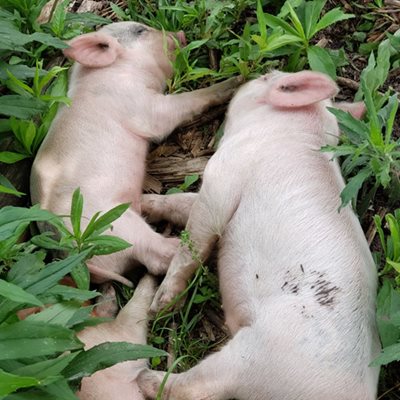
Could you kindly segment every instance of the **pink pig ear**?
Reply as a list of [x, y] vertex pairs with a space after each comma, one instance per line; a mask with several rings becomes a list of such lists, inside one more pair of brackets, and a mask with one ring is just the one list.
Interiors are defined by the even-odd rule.
[[366, 108], [364, 102], [357, 102], [353, 103], [343, 102], [338, 102], [340, 103], [335, 103], [334, 102], [333, 107], [350, 113], [353, 117], [357, 119], [361, 119], [364, 115], [366, 111]]
[[303, 71], [298, 73], [288, 74], [284, 74], [272, 80], [268, 92], [263, 96], [262, 101], [268, 104], [276, 107], [293, 108], [307, 106], [332, 97], [336, 95], [338, 91], [336, 84], [327, 76], [321, 73], [309, 71]]
[[114, 62], [121, 51], [122, 47], [116, 39], [108, 35], [98, 32], [78, 36], [70, 41], [68, 43], [70, 47], [64, 50], [64, 54], [68, 57], [76, 61], [85, 66], [94, 68], [99, 67], [105, 67], [110, 65]]

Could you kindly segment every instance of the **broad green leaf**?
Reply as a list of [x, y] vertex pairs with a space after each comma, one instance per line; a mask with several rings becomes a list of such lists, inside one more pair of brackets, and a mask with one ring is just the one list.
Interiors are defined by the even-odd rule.
[[4, 193], [14, 195], [18, 197], [19, 197], [25, 194], [23, 193], [18, 191], [11, 183], [6, 177], [1, 174], [0, 175], [0, 193]]
[[279, 27], [283, 29], [286, 33], [294, 36], [299, 37], [302, 39], [299, 35], [299, 33], [288, 23], [281, 19], [270, 14], [266, 13], [265, 16], [265, 20], [267, 25], [272, 28], [275, 29]]
[[67, 24], [74, 23], [80, 23], [88, 27], [94, 27], [100, 25], [104, 25], [109, 24], [112, 22], [110, 19], [99, 16], [93, 13], [86, 12], [84, 13], [67, 13], [66, 18], [66, 22]]
[[400, 293], [395, 290], [389, 280], [385, 279], [378, 293], [377, 300], [377, 320], [380, 337], [383, 347], [387, 347], [398, 342], [400, 338]]
[[261, 40], [265, 42], [267, 41], [267, 30], [266, 25], [267, 25], [265, 16], [263, 10], [262, 5], [260, 0], [258, 0], [257, 3], [256, 15], [257, 17], [258, 26], [260, 34]]
[[67, 258], [63, 260], [53, 262], [49, 264], [35, 275], [35, 281], [31, 282], [25, 286], [23, 282], [20, 285], [27, 291], [32, 294], [37, 295], [44, 293], [49, 289], [57, 284], [59, 280], [67, 274], [71, 272], [76, 265], [80, 265], [83, 260], [87, 257], [88, 253], [87, 250], [76, 255], [72, 255]]
[[124, 240], [115, 236], [107, 235], [103, 235], [95, 237], [91, 237], [88, 240], [89, 243], [96, 246], [92, 252], [95, 255], [104, 255], [124, 250], [132, 246], [131, 244]]
[[305, 27], [305, 33], [308, 40], [314, 36], [316, 27], [317, 26], [317, 22], [320, 16], [326, 2], [326, 0], [314, 0], [312, 1], [308, 1], [304, 3], [304, 20], [303, 24]]
[[0, 369], [0, 395], [2, 399], [6, 395], [11, 393], [21, 388], [31, 387], [40, 384], [40, 382], [38, 379], [28, 376], [21, 376], [13, 374], [8, 373]]
[[48, 355], [69, 350], [80, 349], [84, 345], [74, 336], [74, 332], [68, 329], [59, 326], [45, 325], [43, 323], [24, 320], [7, 326], [0, 326], [0, 360], [24, 358], [29, 358]]
[[53, 219], [58, 217], [46, 210], [41, 210], [38, 206], [34, 206], [29, 208], [7, 206], [0, 209], [0, 241], [5, 240], [13, 236], [16, 232], [20, 232], [20, 226], [24, 227], [28, 224], [33, 221], [49, 221]]
[[388, 116], [386, 120], [386, 121], [385, 144], [388, 145], [391, 139], [394, 123], [398, 108], [399, 104], [399, 101], [396, 93], [389, 98], [387, 106], [388, 112]]
[[80, 191], [79, 187], [74, 191], [71, 204], [71, 213], [70, 217], [73, 230], [75, 238], [79, 239], [81, 235], [80, 229], [80, 225], [82, 216], [83, 204], [83, 197], [80, 192]]
[[338, 121], [340, 129], [353, 143], [359, 144], [368, 139], [369, 135], [369, 129], [367, 125], [362, 121], [355, 118], [349, 113], [342, 110], [331, 107], [328, 107], [328, 109], [331, 113], [335, 115]]
[[372, 94], [370, 89], [367, 85], [365, 79], [361, 78], [361, 85], [364, 97], [365, 104], [368, 112], [369, 121], [370, 129], [370, 141], [373, 146], [383, 146], [384, 142], [380, 126], [377, 112], [373, 101]]
[[307, 43], [308, 46], [308, 41], [304, 31], [304, 29], [294, 9], [289, 5], [288, 4], [289, 10], [289, 12], [290, 18], [296, 30], [298, 35], [303, 39], [304, 43]]
[[88, 268], [85, 263], [79, 263], [73, 269], [72, 268], [71, 275], [78, 288], [82, 290], [88, 290], [90, 285], [90, 274]]
[[86, 351], [80, 353], [69, 365], [63, 372], [64, 377], [65, 375], [70, 380], [74, 380], [89, 376], [98, 370], [106, 368], [120, 362], [145, 358], [160, 356], [165, 356], [168, 354], [161, 350], [145, 345], [126, 343], [128, 342], [108, 342], [96, 346]]
[[358, 174], [351, 178], [350, 178], [348, 182], [343, 190], [340, 195], [342, 202], [340, 208], [345, 207], [352, 199], [356, 199], [359, 190], [368, 177], [371, 175], [371, 171], [367, 168], [363, 168]]
[[313, 36], [318, 32], [323, 29], [337, 22], [355, 17], [355, 15], [351, 14], [345, 14], [340, 8], [336, 8], [327, 12], [319, 21], [312, 32], [312, 36]]
[[9, 116], [13, 116], [22, 119], [28, 119], [45, 110], [47, 106], [45, 102], [33, 97], [30, 98], [17, 95], [4, 95], [0, 97], [0, 114]]
[[[8, 64], [3, 61], [0, 61], [0, 80], [5, 80], [9, 79], [9, 77], [7, 71], [17, 78], [23, 80], [34, 77], [35, 72], [36, 68], [32, 67], [28, 67], [27, 65], [22, 64], [12, 65]], [[41, 75], [45, 73], [45, 71], [41, 71]]]
[[66, 380], [62, 378], [62, 380], [56, 382], [43, 388], [44, 391], [51, 395], [50, 399], [53, 400], [55, 399], [60, 400], [78, 400], [78, 399], [74, 392], [68, 384]]
[[26, 365], [14, 370], [13, 369], [13, 373], [20, 375], [32, 376], [37, 379], [43, 379], [49, 376], [55, 376], [60, 375], [61, 371], [66, 368], [69, 364], [80, 352], [73, 352], [75, 353], [63, 354], [56, 358], [46, 360]]
[[81, 237], [82, 241], [91, 236], [94, 232], [101, 231], [106, 228], [114, 221], [120, 217], [123, 213], [129, 209], [131, 203], [125, 203], [127, 204], [122, 204], [115, 207], [101, 216], [95, 220], [92, 219], [86, 228]]
[[326, 74], [330, 76], [334, 80], [336, 80], [336, 68], [334, 63], [328, 51], [320, 47], [316, 46], [310, 46], [307, 50], [308, 61], [312, 70], [321, 72]]
[[45, 324], [57, 325], [62, 326], [67, 326], [68, 321], [70, 320], [80, 307], [78, 303], [58, 303], [48, 307], [42, 311], [38, 313], [29, 315], [25, 320], [29, 321], [42, 322]]
[[29, 157], [29, 155], [25, 154], [8, 151], [4, 151], [0, 152], [0, 162], [8, 164], [13, 164], [24, 159]]
[[16, 285], [6, 281], [0, 278], [0, 295], [13, 301], [19, 303], [28, 304], [42, 307], [45, 305], [32, 294], [28, 293], [20, 287]]
[[64, 285], [56, 285], [47, 291], [46, 294], [47, 295], [59, 297], [66, 301], [72, 300], [82, 302], [98, 297], [101, 294], [95, 291], [91, 291], [83, 290], [68, 286]]
[[377, 357], [370, 365], [370, 366], [375, 367], [388, 364], [394, 361], [400, 361], [400, 343], [398, 343], [384, 348], [380, 356]]

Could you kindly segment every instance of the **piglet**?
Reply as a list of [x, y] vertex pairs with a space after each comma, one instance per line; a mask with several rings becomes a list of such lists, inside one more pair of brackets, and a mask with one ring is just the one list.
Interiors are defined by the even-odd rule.
[[[358, 219], [349, 205], [339, 212], [340, 198], [344, 183], [338, 163], [331, 160], [331, 155], [319, 151], [324, 144], [337, 142], [339, 134], [337, 121], [327, 106], [340, 107], [360, 118], [365, 110], [363, 104], [333, 104], [330, 100], [339, 90], [329, 77], [317, 72], [304, 71], [292, 74], [276, 72], [266, 74], [241, 88], [229, 106], [224, 136], [219, 148], [207, 165], [200, 193], [196, 199], [180, 195], [176, 200], [188, 206], [193, 202], [186, 228], [201, 259], [205, 260], [215, 241], [219, 239], [218, 267], [223, 306], [227, 325], [233, 337], [221, 351], [213, 354], [188, 371], [170, 376], [164, 390], [164, 399], [185, 400], [214, 399], [265, 400], [375, 400], [379, 369], [368, 366], [380, 351], [375, 319], [376, 269]], [[197, 266], [187, 246], [182, 244], [172, 261], [165, 278], [155, 297], [151, 308], [154, 313], [163, 308], [184, 289]], [[144, 370], [138, 377], [139, 386], [148, 398], [154, 398], [164, 376], [162, 372]], [[146, 207], [160, 217], [163, 213], [158, 209], [163, 205], [153, 198]], [[167, 207], [179, 210], [172, 197], [167, 200]]]
[[[86, 350], [105, 342], [129, 342], [135, 344], [146, 344], [148, 310], [154, 295], [156, 286], [154, 279], [150, 275], [146, 275], [140, 282], [132, 298], [120, 312], [114, 321], [86, 328], [78, 334], [79, 339], [84, 343]], [[80, 391], [77, 394], [80, 400], [108, 400], [112, 399], [125, 400], [144, 400], [135, 380], [137, 373], [146, 366], [146, 360], [142, 360], [122, 362], [106, 369], [97, 372], [91, 376], [83, 379]]]
[[[68, 214], [73, 190], [80, 186], [85, 202], [83, 215], [90, 218], [96, 211], [106, 211], [121, 203], [131, 203], [130, 209], [114, 224], [112, 233], [133, 244], [132, 248], [112, 255], [94, 258], [88, 263], [94, 281], [99, 283], [114, 279], [130, 285], [130, 281], [123, 277], [124, 273], [138, 262], [143, 263], [152, 274], [164, 273], [179, 242], [174, 238], [165, 238], [153, 231], [141, 217], [140, 202], [148, 142], [164, 138], [183, 122], [190, 120], [210, 106], [225, 102], [232, 96], [235, 87], [240, 83], [240, 79], [234, 78], [204, 89], [173, 95], [164, 95], [166, 80], [173, 76], [172, 60], [177, 41], [185, 45], [184, 33], [165, 33], [136, 22], [120, 22], [103, 27], [100, 31], [79, 36], [69, 42], [69, 48], [64, 51], [65, 55], [76, 61], [71, 72], [68, 95], [72, 100], [71, 107], [62, 106], [57, 114], [47, 135], [40, 148], [33, 165], [31, 176], [31, 195], [33, 203], [40, 203], [43, 208], [62, 215]], [[84, 229], [88, 222], [87, 217], [81, 225]]]

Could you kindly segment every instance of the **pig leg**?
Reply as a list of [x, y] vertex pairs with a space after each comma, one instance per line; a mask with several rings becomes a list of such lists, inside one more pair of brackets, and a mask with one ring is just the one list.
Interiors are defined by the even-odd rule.
[[[221, 234], [233, 215], [239, 203], [240, 197], [240, 180], [234, 181], [235, 173], [231, 173], [230, 177], [225, 177], [224, 185], [220, 185], [220, 180], [213, 176], [207, 179], [210, 163], [209, 163], [205, 171], [203, 185], [198, 197], [194, 203], [190, 213], [186, 229], [190, 234], [190, 247], [194, 248], [195, 255], [189, 248], [188, 243], [181, 244], [170, 265], [167, 274], [157, 292], [151, 307], [151, 312], [156, 313], [164, 308], [179, 294], [187, 287], [187, 281], [191, 278], [198, 266], [199, 261], [205, 260], [211, 251], [214, 243]], [[221, 169], [213, 167], [218, 171]]]
[[[220, 351], [209, 356], [195, 366], [184, 373], [176, 374], [171, 374], [167, 379], [161, 398], [164, 400], [217, 400], [232, 399], [241, 392], [246, 392], [246, 387], [251, 379], [245, 375], [247, 370], [252, 371], [251, 365], [253, 361], [252, 355], [245, 351], [243, 340], [250, 340], [251, 332], [249, 328], [242, 328], [233, 339], [228, 342]], [[148, 370], [150, 369], [145, 369], [138, 374], [137, 382], [146, 399], [155, 399], [162, 381], [165, 376], [165, 372]], [[245, 395], [240, 398], [246, 398], [249, 397]]]
[[243, 81], [241, 77], [238, 77], [229, 79], [206, 88], [200, 89], [194, 91], [170, 95], [165, 95], [161, 94], [154, 96], [152, 105], [146, 110], [148, 114], [146, 121], [149, 125], [148, 133], [141, 133], [150, 139], [161, 139], [165, 137], [169, 134], [176, 128], [184, 123], [192, 120], [196, 115], [200, 115], [203, 111], [211, 106], [221, 104], [228, 101], [232, 96], [235, 90]]
[[116, 293], [114, 288], [112, 282], [106, 282], [100, 286], [99, 290], [102, 295], [100, 299], [96, 304], [95, 309], [94, 307], [94, 312], [97, 317], [106, 318], [114, 318], [118, 311], [118, 305], [116, 297]]
[[[136, 260], [147, 267], [150, 273], [157, 275], [165, 273], [173, 256], [175, 253], [179, 244], [179, 239], [175, 238], [166, 238], [156, 232], [132, 209], [128, 209], [122, 216], [113, 223], [112, 234], [122, 238], [133, 245], [132, 247], [120, 252], [106, 256], [94, 257], [88, 263], [89, 269], [94, 278], [93, 281], [99, 283], [112, 279], [125, 282], [127, 278], [123, 278], [123, 273], [130, 269]], [[114, 265], [118, 266], [118, 270], [108, 271], [108, 265]]]
[[175, 194], [168, 195], [146, 194], [142, 196], [141, 208], [142, 212], [146, 217], [146, 220], [150, 223], [154, 223], [165, 220], [177, 225], [185, 226], [188, 220], [190, 211], [194, 202], [199, 194], [193, 193], [177, 193]]
[[156, 288], [156, 282], [153, 276], [146, 274], [140, 281], [135, 291], [133, 296], [127, 304], [121, 310], [112, 324], [119, 326], [132, 335], [131, 342], [145, 344], [147, 340], [147, 323], [149, 308], [154, 296]]

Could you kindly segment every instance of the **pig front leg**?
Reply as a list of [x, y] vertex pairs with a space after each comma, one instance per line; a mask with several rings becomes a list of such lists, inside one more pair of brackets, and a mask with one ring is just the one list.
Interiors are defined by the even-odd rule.
[[[210, 162], [205, 171], [203, 185], [198, 197], [194, 203], [191, 210], [186, 228], [190, 235], [189, 237], [190, 243], [181, 243], [177, 252], [173, 258], [169, 267], [167, 274], [157, 292], [151, 307], [151, 312], [156, 313], [164, 308], [178, 295], [187, 287], [187, 283], [194, 273], [198, 266], [198, 263], [204, 261], [209, 254], [216, 240], [222, 233], [238, 207], [240, 195], [240, 180], [234, 181], [232, 177], [236, 178], [236, 174], [232, 173], [230, 177], [222, 176], [221, 177], [210, 174]], [[215, 170], [220, 171], [220, 166]], [[224, 181], [224, 186], [219, 183]], [[189, 244], [192, 249], [189, 249]]]
[[152, 107], [145, 110], [150, 114], [146, 120], [148, 124], [150, 120], [151, 127], [147, 135], [151, 139], [161, 139], [169, 134], [176, 128], [184, 123], [192, 120], [195, 116], [200, 115], [203, 111], [212, 106], [222, 104], [230, 100], [236, 89], [243, 81], [243, 77], [235, 77], [213, 85], [209, 87], [200, 89], [194, 91], [177, 94], [167, 95], [160, 94], [153, 97]]
[[142, 195], [141, 207], [142, 213], [146, 218], [149, 223], [156, 223], [160, 221], [165, 220], [179, 226], [186, 226], [192, 206], [198, 195], [197, 193], [177, 193], [175, 194], [166, 195], [148, 194]]

